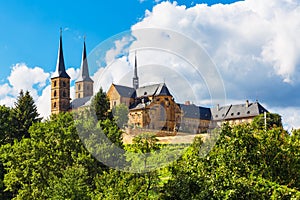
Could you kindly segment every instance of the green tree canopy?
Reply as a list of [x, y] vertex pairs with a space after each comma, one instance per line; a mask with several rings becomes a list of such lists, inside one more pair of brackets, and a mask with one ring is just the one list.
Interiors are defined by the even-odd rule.
[[125, 104], [121, 104], [119, 105], [118, 105], [114, 107], [113, 107], [112, 111], [113, 117], [119, 127], [122, 128], [126, 125], [127, 125], [128, 121], [129, 117], [128, 119], [128, 115], [129, 111], [128, 108]]
[[261, 114], [257, 116], [254, 118], [252, 123], [254, 127], [258, 129], [261, 128], [265, 128], [270, 129], [274, 127], [282, 127], [282, 120], [280, 115], [275, 113], [266, 113], [266, 128], [265, 125], [265, 115], [263, 114]]
[[12, 130], [13, 125], [12, 118], [12, 109], [8, 107], [0, 105], [0, 145], [6, 144], [8, 143], [12, 143], [14, 139], [14, 134]]
[[255, 125], [247, 124], [230, 127], [229, 125], [224, 125], [221, 131], [219, 139], [214, 147], [207, 156], [203, 157], [197, 153], [201, 147], [201, 142], [196, 145], [192, 145], [190, 150], [179, 160], [170, 167], [172, 173], [172, 177], [166, 185], [164, 191], [166, 191], [165, 199], [264, 199], [295, 199], [300, 198], [300, 183], [299, 179], [300, 175], [299, 138], [296, 136], [291, 136], [281, 128], [275, 128], [267, 130], [261, 129], [256, 129]]
[[[76, 129], [72, 115], [69, 113], [62, 113], [57, 115], [53, 115], [51, 119], [43, 122], [33, 124], [29, 131], [31, 138], [24, 138], [20, 141], [16, 141], [13, 145], [9, 144], [2, 146], [0, 151], [1, 159], [7, 172], [4, 178], [4, 182], [7, 189], [12, 192], [16, 199], [49, 199], [51, 194], [60, 195], [65, 194], [64, 198], [75, 199], [71, 191], [81, 195], [85, 192], [88, 193], [93, 186], [93, 178], [99, 171], [99, 164], [84, 147], [79, 138]], [[76, 173], [83, 176], [79, 177], [74, 176]], [[60, 188], [59, 191], [55, 189]]]

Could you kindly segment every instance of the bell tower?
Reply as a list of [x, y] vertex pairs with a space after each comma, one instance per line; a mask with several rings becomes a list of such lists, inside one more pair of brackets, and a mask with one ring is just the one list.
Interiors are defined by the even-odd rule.
[[68, 111], [70, 106], [70, 77], [67, 73], [65, 69], [64, 56], [63, 57], [62, 38], [62, 30], [60, 30], [60, 36], [57, 61], [56, 68], [56, 70], [52, 76], [51, 79], [51, 114], [57, 114], [59, 113]]
[[85, 38], [84, 40], [82, 56], [82, 59], [80, 73], [79, 77], [75, 83], [76, 87], [75, 96], [75, 98], [82, 98], [90, 96], [94, 95], [93, 94], [93, 81], [90, 77], [89, 74], [88, 63], [86, 53], [86, 49]]

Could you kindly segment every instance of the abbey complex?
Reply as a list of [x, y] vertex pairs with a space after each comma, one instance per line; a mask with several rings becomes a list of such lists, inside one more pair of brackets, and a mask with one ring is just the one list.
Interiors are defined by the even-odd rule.
[[[112, 84], [108, 90], [107, 95], [110, 101], [110, 109], [121, 104], [125, 104], [129, 110], [128, 119], [129, 117], [128, 125], [132, 127], [138, 127], [146, 129], [173, 131], [180, 131], [192, 133], [201, 133], [205, 132], [209, 129], [217, 126], [224, 121], [235, 124], [251, 122], [255, 116], [263, 113], [268, 112], [258, 101], [252, 103], [247, 100], [244, 104], [221, 106], [218, 105], [213, 108], [208, 108], [199, 106], [192, 104], [188, 101], [181, 103], [176, 102], [165, 83], [155, 84], [139, 87], [139, 82], [137, 66], [137, 58], [135, 54], [134, 72], [132, 82], [132, 87], [128, 86]], [[54, 114], [74, 110], [82, 107], [89, 106], [94, 93], [93, 88], [94, 83], [89, 74], [88, 63], [87, 58], [85, 40], [83, 47], [80, 75], [75, 84], [75, 98], [71, 102], [70, 93], [70, 76], [66, 73], [62, 45], [62, 35], [60, 35], [56, 70], [51, 79], [51, 113]]]

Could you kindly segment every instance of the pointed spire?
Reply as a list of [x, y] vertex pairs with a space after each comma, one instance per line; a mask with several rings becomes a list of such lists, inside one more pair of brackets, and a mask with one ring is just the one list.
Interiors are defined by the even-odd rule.
[[134, 78], [137, 78], [137, 60], [136, 51], [135, 54], [135, 60], [134, 73]]
[[62, 44], [62, 28], [60, 28], [60, 37], [59, 44], [58, 55], [57, 59], [56, 70], [53, 75], [52, 78], [61, 77], [66, 78], [70, 78], [65, 69], [65, 65], [64, 60]]
[[135, 53], [135, 59], [134, 70], [133, 83], [133, 87], [134, 89], [138, 89], [139, 87], [139, 79], [137, 73], [137, 60], [136, 51]]
[[82, 55], [82, 59], [80, 73], [79, 77], [76, 82], [83, 81], [93, 82], [94, 81], [90, 78], [89, 73], [88, 64], [86, 55], [86, 51], [85, 36], [84, 37], [84, 42]]

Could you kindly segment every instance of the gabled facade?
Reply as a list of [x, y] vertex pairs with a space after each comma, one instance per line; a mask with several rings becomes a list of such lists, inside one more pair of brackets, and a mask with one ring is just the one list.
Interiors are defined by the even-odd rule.
[[125, 86], [120, 85], [112, 84], [108, 90], [107, 93], [108, 98], [109, 96], [110, 104], [110, 109], [111, 109], [115, 106], [122, 104], [124, 104], [129, 108], [134, 104], [136, 93], [135, 95], [135, 90], [136, 89]]
[[177, 104], [176, 104], [165, 83], [160, 83], [162, 84], [157, 84], [141, 87], [136, 90], [136, 96], [134, 104], [129, 111], [129, 124], [137, 127], [155, 129], [162, 130], [173, 131], [177, 130], [180, 119], [180, 110]]

